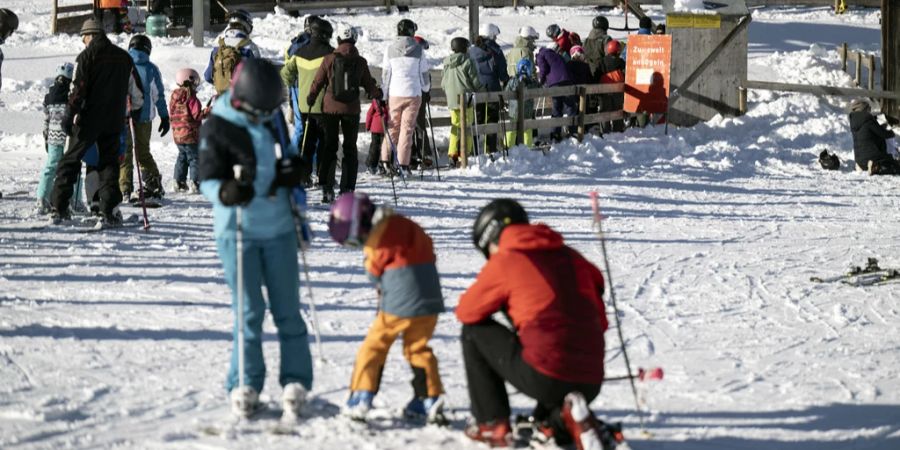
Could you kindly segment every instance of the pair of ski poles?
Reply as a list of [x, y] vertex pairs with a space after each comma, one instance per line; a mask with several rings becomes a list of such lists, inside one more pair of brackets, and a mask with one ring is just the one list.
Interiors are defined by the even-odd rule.
[[[238, 294], [238, 340], [240, 344], [240, 349], [238, 353], [238, 386], [245, 386], [245, 334], [244, 305], [245, 301], [243, 259], [243, 206], [236, 206], [236, 253], [237, 257], [236, 268], [236, 282]], [[312, 321], [318, 359], [321, 363], [324, 359], [323, 352], [321, 346], [321, 336], [320, 329], [311, 282], [311, 278], [306, 254], [307, 246], [303, 238], [302, 226], [298, 216], [299, 208], [292, 192], [288, 193], [295, 224], [295, 230], [297, 234], [298, 244], [301, 254], [301, 261], [308, 292], [310, 314]], [[305, 149], [309, 118], [308, 114], [304, 126], [304, 130], [300, 154]], [[242, 166], [236, 164], [233, 169], [235, 180], [242, 180]], [[283, 156], [280, 145], [275, 144], [276, 160], [281, 160]]]

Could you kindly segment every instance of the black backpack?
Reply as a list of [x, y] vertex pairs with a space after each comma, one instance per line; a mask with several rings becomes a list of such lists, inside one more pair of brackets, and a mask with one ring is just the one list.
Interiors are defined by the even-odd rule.
[[359, 100], [359, 89], [360, 89], [358, 64], [360, 58], [347, 57], [341, 54], [337, 53], [333, 65], [333, 95], [336, 100], [343, 103], [351, 103]]
[[821, 152], [819, 156], [819, 162], [822, 168], [826, 170], [838, 170], [840, 167], [840, 160], [836, 154], [830, 154], [826, 149]]

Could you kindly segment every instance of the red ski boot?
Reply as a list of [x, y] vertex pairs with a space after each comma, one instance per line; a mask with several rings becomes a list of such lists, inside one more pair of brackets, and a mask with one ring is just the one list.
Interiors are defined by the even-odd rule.
[[514, 439], [508, 419], [478, 424], [473, 422], [468, 425], [465, 430], [466, 436], [476, 441], [487, 443], [490, 447], [508, 447], [512, 445]]

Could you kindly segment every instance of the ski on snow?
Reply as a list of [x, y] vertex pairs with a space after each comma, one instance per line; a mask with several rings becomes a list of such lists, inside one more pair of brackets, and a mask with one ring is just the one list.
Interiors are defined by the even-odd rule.
[[851, 267], [849, 271], [843, 274], [829, 277], [811, 277], [810, 281], [818, 283], [831, 283], [838, 282], [853, 286], [868, 286], [887, 283], [894, 281], [900, 281], [900, 270], [896, 269], [884, 269], [879, 266], [877, 258], [868, 258], [865, 267], [855, 266]]

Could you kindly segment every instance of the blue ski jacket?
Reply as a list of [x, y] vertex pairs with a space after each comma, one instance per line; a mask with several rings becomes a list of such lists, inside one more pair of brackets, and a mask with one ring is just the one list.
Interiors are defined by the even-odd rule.
[[[147, 53], [136, 49], [130, 49], [128, 52], [132, 59], [140, 77], [142, 84], [145, 100], [141, 109], [139, 116], [134, 118], [136, 122], [142, 123], [151, 122], [156, 116], [156, 112], [162, 118], [168, 118], [168, 110], [165, 98], [165, 92], [160, 72], [157, 66], [151, 62]], [[152, 109], [155, 105], [156, 110]]]
[[[245, 239], [264, 240], [295, 232], [295, 228], [288, 188], [277, 188], [274, 198], [268, 195], [275, 176], [276, 157], [275, 152], [276, 140], [270, 128], [276, 120], [280, 121], [284, 119], [276, 115], [256, 123], [251, 122], [245, 114], [232, 107], [230, 102], [231, 92], [225, 92], [215, 101], [210, 118], [202, 125], [199, 148], [201, 187], [202, 194], [212, 202], [214, 215], [214, 234], [217, 239], [234, 239], [236, 235], [236, 208], [223, 205], [219, 199], [219, 192], [222, 181], [233, 177], [233, 164], [252, 165], [255, 169], [253, 184], [255, 194], [249, 205], [243, 207], [243, 235]], [[282, 147], [283, 157], [287, 158], [297, 154], [295, 146]]]

